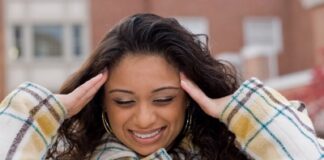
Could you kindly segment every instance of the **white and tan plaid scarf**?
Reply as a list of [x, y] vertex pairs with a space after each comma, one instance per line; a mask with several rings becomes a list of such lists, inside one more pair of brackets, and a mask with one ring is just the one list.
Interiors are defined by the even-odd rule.
[[[289, 101], [274, 90], [263, 85], [259, 80], [254, 78], [245, 81], [233, 95], [231, 100], [223, 112], [220, 120], [225, 123], [228, 127], [236, 136], [239, 144], [242, 150], [250, 155], [255, 159], [290, 159], [317, 160], [324, 159], [324, 141], [316, 136], [312, 123], [306, 112], [305, 107], [302, 103], [294, 101]], [[66, 111], [60, 102], [47, 89], [35, 84], [27, 82], [21, 85], [7, 96], [0, 104], [0, 159], [4, 159], [8, 160], [15, 159], [45, 159], [46, 152], [50, 148], [58, 129], [66, 116]], [[113, 160], [120, 159], [140, 159], [135, 153], [119, 143], [109, 142], [98, 147], [92, 159]], [[144, 159], [147, 160], [168, 160], [173, 158], [162, 148]]]

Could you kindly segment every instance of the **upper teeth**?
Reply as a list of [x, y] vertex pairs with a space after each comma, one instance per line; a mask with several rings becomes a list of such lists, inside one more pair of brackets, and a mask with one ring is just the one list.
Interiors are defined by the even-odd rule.
[[146, 134], [142, 134], [134, 132], [133, 132], [135, 136], [143, 139], [148, 138], [150, 138], [156, 136], [158, 134], [160, 134], [158, 133], [162, 130], [160, 129], [158, 130], [157, 130], [151, 133]]

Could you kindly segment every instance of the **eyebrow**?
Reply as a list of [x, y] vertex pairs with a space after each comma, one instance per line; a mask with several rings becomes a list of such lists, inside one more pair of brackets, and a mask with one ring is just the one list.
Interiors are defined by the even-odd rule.
[[128, 90], [120, 89], [112, 89], [114, 90], [110, 90], [109, 93], [120, 92], [130, 94], [134, 94], [134, 92]]
[[175, 90], [179, 90], [180, 88], [179, 87], [167, 86], [165, 87], [158, 88], [152, 91], [152, 93], [158, 92], [164, 90], [170, 89]]
[[[161, 87], [153, 90], [152, 93], [155, 93], [163, 90], [167, 90], [171, 89], [173, 90], [177, 90], [181, 89], [179, 87], [167, 86], [165, 87]], [[110, 90], [109, 93], [120, 92], [130, 94], [134, 94], [134, 92], [128, 90], [122, 89], [112, 89], [114, 90]]]

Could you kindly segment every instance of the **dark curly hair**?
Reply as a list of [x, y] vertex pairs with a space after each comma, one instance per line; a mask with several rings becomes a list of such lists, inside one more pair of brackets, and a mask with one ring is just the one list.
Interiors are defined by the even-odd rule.
[[[207, 46], [199, 40], [199, 36], [191, 33], [184, 28], [174, 18], [165, 18], [152, 14], [137, 14], [127, 18], [113, 28], [103, 39], [97, 48], [90, 56], [80, 69], [65, 82], [61, 89], [61, 93], [69, 93], [89, 79], [102, 71], [105, 67], [109, 70], [113, 68], [126, 54], [153, 54], [163, 56], [168, 62], [176, 67], [201, 88], [205, 94], [211, 98], [218, 98], [226, 96], [234, 92], [238, 87], [238, 82], [235, 71], [228, 65], [213, 58]], [[70, 118], [65, 120], [59, 129], [57, 139], [47, 154], [47, 158], [64, 159], [89, 159], [94, 152], [97, 146], [104, 143], [108, 139], [104, 139], [105, 130], [101, 123], [101, 115], [103, 108], [103, 104], [104, 88], [102, 87], [91, 101], [77, 114]], [[191, 141], [198, 149], [198, 155], [199, 159], [248, 159], [235, 145], [235, 135], [229, 131], [223, 123], [205, 113], [194, 100], [190, 99], [190, 108], [192, 111], [192, 126], [188, 133]], [[185, 135], [179, 134], [169, 151], [174, 159], [180, 159], [176, 152], [182, 151], [187, 159], [192, 159], [193, 155], [185, 153], [185, 149], [179, 149], [180, 142]], [[60, 148], [62, 142], [65, 148]]]

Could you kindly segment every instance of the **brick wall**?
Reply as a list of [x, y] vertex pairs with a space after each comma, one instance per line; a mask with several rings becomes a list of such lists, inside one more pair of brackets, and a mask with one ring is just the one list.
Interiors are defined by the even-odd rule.
[[231, 1], [225, 0], [198, 0], [194, 2], [189, 2], [185, 0], [171, 0], [155, 1], [143, 0], [135, 2], [131, 0], [113, 1], [115, 0], [101, 0], [97, 1], [91, 1], [91, 15], [93, 48], [107, 31], [110, 28], [123, 17], [131, 15], [140, 12], [149, 12], [158, 14], [164, 16], [203, 16], [207, 18], [209, 22], [209, 36], [210, 47], [213, 54], [230, 51], [231, 52], [239, 52], [243, 45], [243, 31], [242, 22], [245, 16], [276, 16], [283, 20], [284, 47], [283, 52], [279, 57], [279, 74], [285, 74], [310, 68], [315, 64], [313, 41], [309, 13], [303, 9], [299, 1], [290, 1], [274, 0], [270, 1], [250, 0]]
[[280, 71], [279, 69], [280, 74], [287, 74], [292, 72], [299, 71], [310, 68], [314, 65], [315, 61], [313, 43], [314, 43], [313, 38], [312, 26], [309, 11], [304, 9], [301, 5], [300, 1], [283, 1], [282, 19], [284, 20], [284, 31], [284, 43], [285, 47], [284, 49], [284, 53], [279, 55], [279, 65]]
[[321, 6], [323, 7], [317, 7], [311, 10], [311, 19], [312, 27], [314, 38], [314, 42], [313, 46], [315, 51], [316, 64], [324, 66], [324, 29], [323, 31], [324, 25], [324, 5]]
[[96, 44], [102, 39], [105, 33], [123, 18], [138, 12], [143, 12], [146, 10], [144, 5], [150, 1], [144, 0], [133, 1], [131, 0], [122, 0], [118, 1], [114, 0], [97, 0], [95, 1], [91, 0], [90, 3], [90, 18], [91, 25], [92, 31], [91, 29], [92, 39], [92, 48], [95, 48]]

